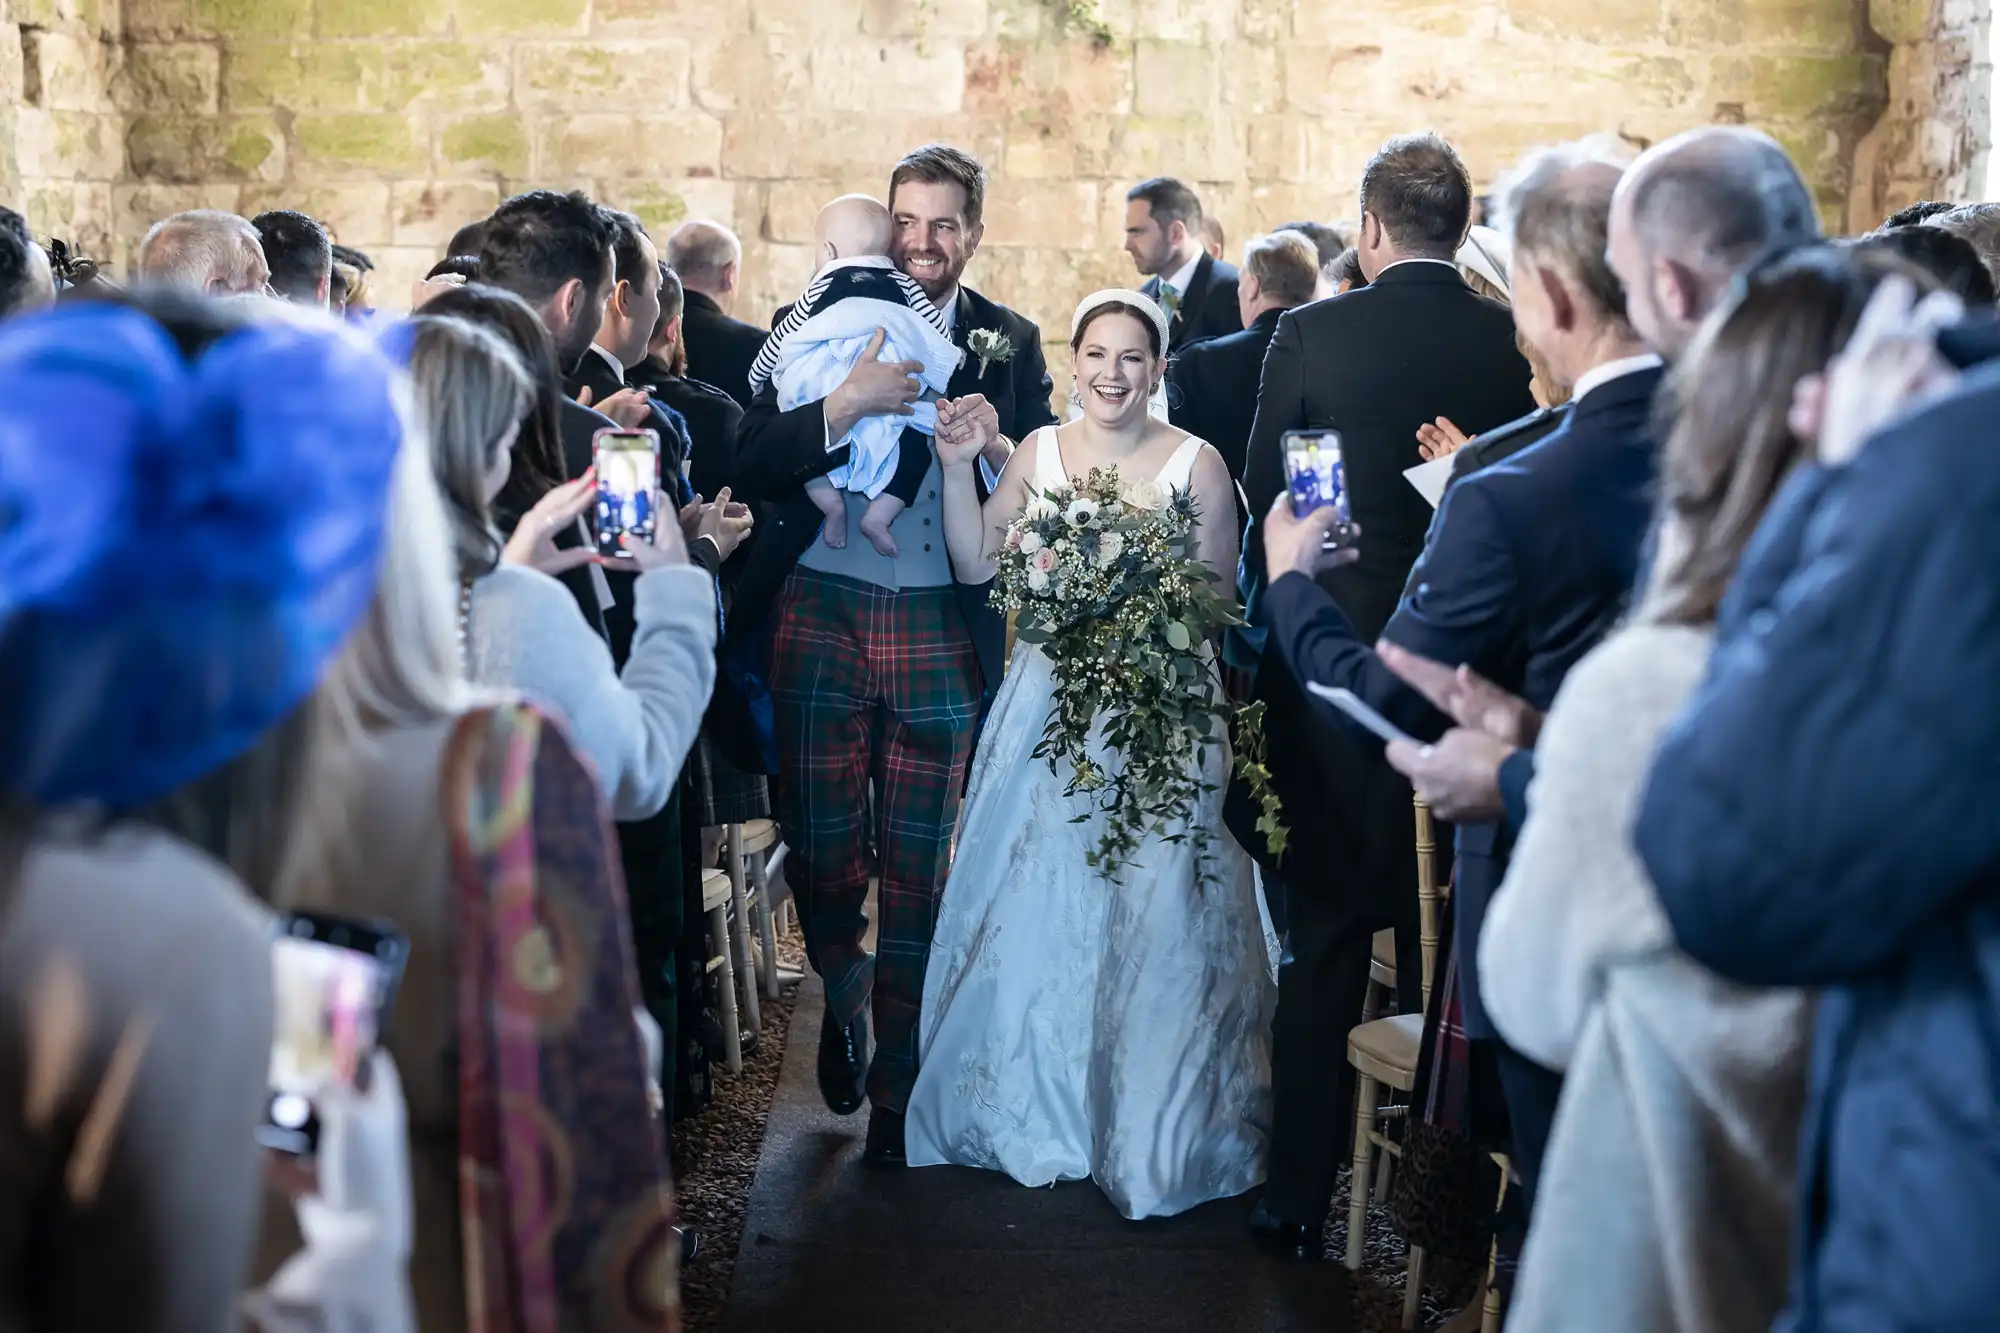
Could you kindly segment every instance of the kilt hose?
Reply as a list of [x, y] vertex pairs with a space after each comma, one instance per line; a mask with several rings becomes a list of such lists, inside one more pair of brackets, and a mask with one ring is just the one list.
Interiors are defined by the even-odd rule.
[[[825, 983], [830, 1022], [848, 1023], [872, 1005], [875, 1050], [866, 1079], [870, 1103], [901, 1112], [914, 1083], [924, 978], [980, 704], [976, 655], [952, 586], [895, 591], [810, 570], [794, 570], [777, 606], [770, 662], [779, 759], [774, 805], [789, 852], [786, 867], [810, 961]], [[878, 925], [875, 957], [863, 946], [870, 870], [878, 879]]]

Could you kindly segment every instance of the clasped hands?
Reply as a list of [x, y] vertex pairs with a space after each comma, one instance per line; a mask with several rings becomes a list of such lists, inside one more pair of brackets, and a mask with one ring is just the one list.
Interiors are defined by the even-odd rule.
[[1389, 745], [1386, 756], [1392, 766], [1412, 780], [1416, 792], [1438, 818], [1461, 823], [1489, 822], [1505, 813], [1498, 777], [1502, 764], [1517, 750], [1534, 748], [1544, 716], [1524, 700], [1496, 686], [1466, 666], [1453, 667], [1405, 650], [1384, 639], [1376, 645], [1381, 662], [1458, 724], [1433, 745], [1419, 749], [1399, 742]]

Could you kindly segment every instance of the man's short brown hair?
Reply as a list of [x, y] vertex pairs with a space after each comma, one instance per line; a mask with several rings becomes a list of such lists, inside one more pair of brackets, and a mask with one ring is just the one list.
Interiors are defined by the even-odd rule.
[[1376, 217], [1397, 250], [1412, 256], [1451, 258], [1466, 236], [1471, 221], [1472, 189], [1469, 173], [1456, 151], [1439, 135], [1426, 133], [1396, 137], [1383, 144], [1364, 169], [1361, 186], [1361, 210]]
[[967, 228], [978, 227], [982, 221], [987, 177], [985, 169], [974, 158], [960, 150], [943, 144], [931, 144], [913, 150], [898, 162], [892, 173], [889, 195], [892, 209], [897, 188], [907, 182], [958, 185], [965, 195], [964, 218]]
[[1314, 300], [1321, 275], [1316, 248], [1308, 237], [1298, 231], [1280, 230], [1251, 240], [1245, 247], [1244, 271], [1254, 277], [1267, 297], [1289, 308]]

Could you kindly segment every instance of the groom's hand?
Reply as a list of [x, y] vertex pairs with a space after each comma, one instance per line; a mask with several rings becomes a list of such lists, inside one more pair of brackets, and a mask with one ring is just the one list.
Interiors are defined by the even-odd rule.
[[923, 389], [917, 377], [923, 369], [922, 363], [911, 361], [884, 362], [878, 360], [887, 334], [879, 327], [846, 379], [825, 400], [824, 408], [830, 440], [840, 440], [864, 417], [884, 415], [909, 416]]
[[997, 411], [982, 395], [974, 394], [954, 400], [941, 400], [938, 405], [937, 446], [941, 465], [970, 464], [999, 441], [1000, 434]]

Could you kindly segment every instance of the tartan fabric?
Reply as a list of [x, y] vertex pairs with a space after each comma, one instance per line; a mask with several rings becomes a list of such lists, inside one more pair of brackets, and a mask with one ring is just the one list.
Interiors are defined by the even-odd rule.
[[704, 731], [689, 758], [692, 794], [698, 805], [699, 824], [704, 827], [716, 827], [771, 817], [771, 803], [766, 775], [759, 773], [748, 773], [736, 767]]
[[[875, 1049], [866, 1084], [871, 1103], [900, 1111], [906, 1104], [916, 1073], [917, 1029], [926, 967], [980, 702], [976, 655], [953, 587], [891, 590], [801, 568], [791, 575], [777, 607], [770, 668], [780, 756], [774, 803], [789, 853], [785, 871], [796, 901], [809, 959], [826, 984], [830, 1021], [845, 1023], [872, 1006]], [[870, 870], [878, 877], [877, 952], [872, 958], [864, 944]]]

